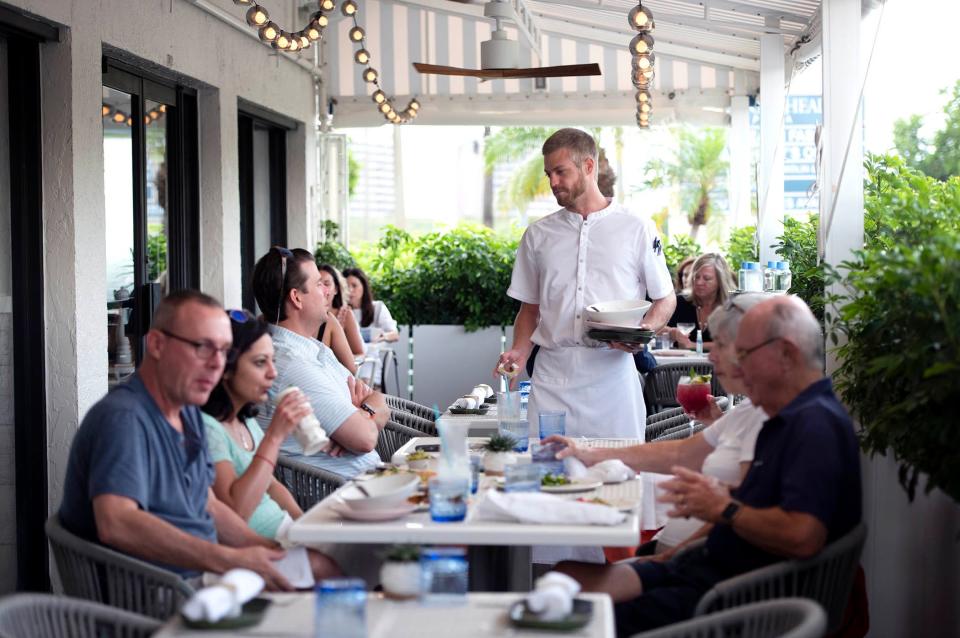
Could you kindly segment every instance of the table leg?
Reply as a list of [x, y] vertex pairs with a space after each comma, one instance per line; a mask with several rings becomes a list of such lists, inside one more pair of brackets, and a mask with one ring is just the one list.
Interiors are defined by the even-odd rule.
[[531, 546], [470, 546], [468, 552], [470, 567], [469, 578], [471, 591], [506, 592], [528, 592], [532, 588], [531, 567]]

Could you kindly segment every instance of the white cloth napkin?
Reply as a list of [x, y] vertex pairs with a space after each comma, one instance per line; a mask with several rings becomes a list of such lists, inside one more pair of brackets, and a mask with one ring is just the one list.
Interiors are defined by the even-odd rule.
[[480, 498], [468, 514], [468, 521], [506, 521], [537, 524], [588, 525], [615, 525], [621, 523], [626, 519], [626, 515], [614, 508], [598, 504], [568, 500], [555, 495], [535, 492], [503, 493], [493, 490], [487, 490]]
[[477, 397], [473, 396], [465, 396], [459, 398], [455, 400], [451, 407], [459, 409], [475, 409], [480, 405], [477, 401]]
[[608, 483], [617, 483], [632, 479], [636, 476], [635, 472], [620, 460], [616, 459], [609, 459], [596, 464], [588, 468], [578, 459], [569, 457], [564, 460], [564, 469], [571, 480], [580, 482], [597, 481]]
[[242, 605], [261, 593], [265, 584], [261, 576], [254, 571], [243, 569], [233, 569], [224, 574], [217, 585], [203, 588], [196, 592], [182, 607], [181, 613], [191, 621], [217, 622], [223, 618], [239, 616]]
[[535, 588], [526, 598], [526, 605], [529, 610], [539, 616], [542, 620], [549, 621], [560, 620], [571, 613], [573, 606], [573, 600], [580, 590], [580, 584], [568, 575], [553, 571], [547, 573], [536, 581]]

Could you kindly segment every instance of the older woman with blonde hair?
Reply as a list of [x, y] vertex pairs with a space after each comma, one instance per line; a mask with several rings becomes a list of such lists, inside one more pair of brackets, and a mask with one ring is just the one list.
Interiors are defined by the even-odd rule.
[[[690, 289], [677, 294], [677, 304], [673, 315], [666, 325], [672, 340], [681, 348], [691, 348], [695, 347], [696, 330], [702, 331], [703, 349], [707, 352], [712, 346], [712, 340], [707, 323], [710, 316], [716, 308], [721, 307], [736, 286], [732, 273], [725, 259], [718, 253], [707, 253], [700, 256], [693, 262]], [[687, 333], [678, 328], [680, 324], [694, 324], [693, 332]]]

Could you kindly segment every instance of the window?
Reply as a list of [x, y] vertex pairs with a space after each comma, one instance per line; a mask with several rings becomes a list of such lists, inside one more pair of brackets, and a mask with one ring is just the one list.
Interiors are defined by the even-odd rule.
[[294, 122], [243, 101], [238, 117], [241, 258], [242, 300], [245, 308], [258, 312], [253, 296], [252, 277], [254, 266], [258, 258], [267, 252], [271, 245], [287, 245], [286, 218], [287, 213], [286, 190], [286, 132], [297, 127]]
[[109, 331], [108, 351], [110, 383], [115, 383], [130, 375], [142, 357], [142, 341], [159, 300], [172, 290], [199, 286], [197, 114], [196, 94], [190, 89], [147, 76], [121, 63], [107, 59], [104, 65], [102, 104], [107, 271], [105, 291]]

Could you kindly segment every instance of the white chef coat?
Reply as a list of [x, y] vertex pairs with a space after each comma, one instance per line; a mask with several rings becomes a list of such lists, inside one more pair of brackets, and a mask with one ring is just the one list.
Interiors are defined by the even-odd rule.
[[583, 309], [593, 303], [626, 299], [658, 299], [675, 294], [662, 252], [662, 243], [650, 218], [630, 213], [624, 207], [611, 201], [606, 208], [585, 218], [564, 208], [528, 226], [521, 241], [507, 295], [522, 302], [539, 305], [540, 319], [531, 340], [541, 346], [536, 360], [528, 409], [532, 433], [537, 433], [538, 409], [566, 409], [566, 433], [571, 436], [643, 438], [646, 418], [639, 378], [631, 355], [586, 338]]

